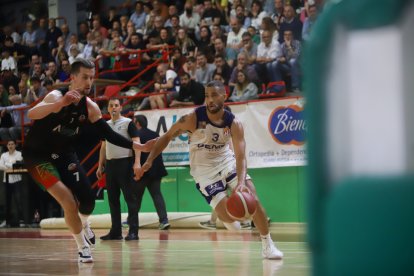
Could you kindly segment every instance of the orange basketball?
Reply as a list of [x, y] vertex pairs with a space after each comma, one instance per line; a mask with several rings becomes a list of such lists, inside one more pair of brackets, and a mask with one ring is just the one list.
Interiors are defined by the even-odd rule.
[[257, 206], [256, 200], [254, 196], [247, 192], [240, 192], [238, 191], [231, 194], [227, 201], [226, 208], [229, 215], [235, 219], [241, 221], [249, 219], [255, 213]]

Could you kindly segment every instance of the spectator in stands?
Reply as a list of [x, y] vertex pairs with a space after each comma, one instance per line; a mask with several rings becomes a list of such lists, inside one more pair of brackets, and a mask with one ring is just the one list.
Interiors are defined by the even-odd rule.
[[5, 88], [3, 84], [0, 83], [0, 106], [2, 106], [2, 107], [10, 105], [10, 103], [8, 97], [9, 97], [8, 93]]
[[86, 43], [82, 53], [85, 59], [89, 59], [94, 58], [98, 55], [97, 54], [96, 48], [97, 42], [94, 37], [94, 33], [90, 32], [86, 35], [87, 37], [87, 43]]
[[[178, 18], [178, 13], [177, 6], [174, 4], [172, 4], [168, 6], [168, 17], [166, 21], [165, 22], [164, 27], [172, 27], [172, 20], [173, 16], [177, 16]], [[179, 17], [178, 19], [178, 25], [179, 23]]]
[[6, 69], [10, 70], [15, 73], [17, 70], [16, 62], [14, 58], [10, 55], [10, 51], [8, 49], [4, 49], [2, 53], [1, 68], [1, 70], [5, 70]]
[[175, 42], [175, 46], [179, 49], [180, 49], [183, 55], [186, 56], [190, 55], [194, 55], [195, 48], [196, 46], [194, 42], [191, 38], [189, 38], [186, 32], [186, 29], [181, 27], [178, 31], [178, 34]]
[[107, 13], [101, 18], [101, 22], [102, 26], [103, 26], [108, 29], [108, 30], [112, 28], [114, 22], [119, 22], [120, 16], [117, 12], [117, 8], [114, 6], [110, 6]]
[[45, 40], [50, 50], [57, 47], [58, 46], [57, 41], [58, 37], [62, 36], [62, 32], [59, 27], [56, 26], [56, 19], [52, 18], [49, 18], [49, 27], [46, 33], [46, 35]]
[[262, 23], [260, 27], [260, 32], [263, 33], [263, 31], [267, 30], [268, 31], [272, 34], [272, 42], [278, 42], [279, 35], [276, 24], [273, 21], [270, 17], [264, 17], [262, 21]]
[[258, 33], [256, 28], [252, 26], [249, 26], [247, 30], [250, 33], [252, 40], [256, 45], [260, 44], [261, 40], [260, 35]]
[[183, 66], [183, 70], [191, 76], [189, 77], [193, 80], [196, 80], [196, 75], [197, 65], [196, 58], [193, 56], [189, 56], [191, 57], [188, 57], [186, 62]]
[[140, 1], [136, 1], [134, 13], [130, 16], [130, 20], [134, 25], [136, 33], [137, 32], [143, 33], [145, 25], [145, 20], [147, 15], [144, 10], [143, 5], [144, 4]]
[[223, 34], [223, 30], [220, 25], [215, 25], [211, 26], [211, 42], [213, 45], [216, 38], [221, 38], [222, 41], [227, 41], [227, 39], [226, 35]]
[[45, 79], [47, 79], [51, 80], [55, 83], [58, 78], [57, 73], [57, 67], [55, 62], [54, 61], [50, 61], [48, 64], [48, 66], [45, 72]]
[[87, 22], [81, 22], [79, 25], [78, 39], [81, 44], [85, 45], [87, 44], [87, 35], [90, 31]]
[[284, 38], [284, 33], [287, 29], [288, 30], [292, 31], [294, 39], [297, 40], [301, 41], [302, 39], [302, 23], [298, 17], [297, 18], [296, 13], [294, 9], [291, 5], [285, 5], [284, 9], [284, 13], [285, 19], [280, 25], [279, 34], [279, 43], [282, 43]]
[[310, 34], [315, 23], [318, 15], [318, 11], [316, 6], [314, 5], [309, 5], [308, 9], [309, 13], [307, 18], [305, 20], [303, 26], [302, 33], [302, 37], [305, 41], [309, 40]]
[[72, 45], [76, 45], [81, 53], [82, 53], [85, 45], [83, 43], [79, 42], [78, 37], [76, 34], [71, 34], [68, 45], [67, 43], [65, 49], [68, 55], [70, 54], [70, 48]]
[[[94, 19], [92, 23], [92, 32], [99, 32], [101, 34], [102, 38], [103, 39], [107, 39], [109, 35], [108, 30], [104, 27], [101, 24], [99, 17], [98, 17]], [[96, 37], [97, 37], [96, 33], [95, 36]]]
[[168, 26], [170, 34], [173, 38], [176, 38], [178, 34], [178, 30], [181, 28], [179, 24], [179, 17], [178, 15], [174, 15], [170, 17], [171, 26]]
[[[65, 59], [61, 61], [60, 69], [58, 70], [58, 74], [57, 74], [59, 83], [60, 82], [64, 82], [69, 80], [70, 74], [71, 65], [68, 59]], [[53, 85], [53, 82], [52, 83]]]
[[31, 53], [33, 53], [35, 50], [37, 45], [36, 42], [36, 33], [33, 27], [33, 23], [32, 21], [28, 21], [26, 24], [26, 31], [23, 33], [21, 45], [29, 47]]
[[216, 55], [214, 60], [214, 64], [216, 68], [213, 73], [213, 74], [218, 73], [222, 75], [225, 81], [224, 83], [227, 85], [232, 71], [229, 65], [227, 64], [222, 55]]
[[[18, 85], [19, 79], [15, 74], [14, 75], [11, 69], [10, 71], [10, 68], [5, 67], [7, 68], [2, 68], [2, 71], [0, 81], [4, 86], [8, 88], [8, 87], [13, 86], [13, 87], [15, 90]], [[9, 94], [10, 96], [10, 92], [9, 90]]]
[[245, 32], [242, 36], [242, 40], [243, 46], [240, 51], [241, 53], [245, 53], [247, 58], [246, 62], [249, 64], [252, 64], [256, 62], [258, 46], [253, 42], [251, 34], [249, 32]]
[[231, 74], [229, 82], [229, 86], [233, 87], [236, 85], [238, 73], [239, 72], [241, 71], [246, 72], [247, 76], [249, 76], [249, 80], [256, 84], [257, 86], [260, 82], [260, 80], [255, 70], [255, 66], [253, 65], [249, 65], [248, 62], [248, 55], [244, 52], [242, 52], [238, 54], [237, 61], [237, 66], [235, 66]]
[[241, 23], [243, 29], [247, 30], [247, 29], [251, 24], [251, 18], [248, 16], [246, 16], [245, 9], [243, 5], [239, 4], [236, 8], [236, 14], [235, 16]]
[[175, 71], [178, 75], [180, 75], [184, 72], [183, 65], [184, 65], [186, 61], [186, 57], [183, 56], [181, 50], [178, 48], [174, 48], [171, 55], [170, 56], [170, 68]]
[[276, 24], [278, 30], [280, 28], [280, 24], [284, 21], [284, 5], [283, 0], [274, 0], [274, 7], [275, 11], [271, 16], [272, 19], [275, 24]]
[[44, 97], [47, 93], [47, 89], [43, 86], [41, 84], [40, 78], [34, 77], [32, 78], [31, 79], [31, 86], [26, 95], [24, 96], [23, 101], [25, 104], [29, 105], [35, 102], [40, 98]]
[[168, 7], [162, 2], [157, 0], [153, 0], [152, 3], [153, 8], [152, 9], [154, 12], [156, 16], [160, 16], [162, 19], [162, 25], [168, 18]]
[[40, 63], [36, 63], [33, 68], [33, 72], [30, 77], [32, 78], [33, 77], [37, 77], [43, 82], [46, 77], [45, 73], [43, 72], [42, 67]]
[[8, 92], [9, 98], [10, 100], [10, 96], [19, 94], [19, 92], [18, 94], [14, 85], [10, 85], [9, 87], [8, 85]]
[[281, 71], [287, 74], [291, 74], [291, 84], [293, 92], [298, 92], [300, 87], [300, 72], [299, 59], [301, 48], [300, 41], [293, 39], [293, 34], [291, 30], [286, 30], [284, 34], [284, 41], [281, 46], [281, 50], [282, 54], [278, 59], [278, 64]]
[[76, 44], [72, 44], [69, 50], [69, 55], [68, 60], [71, 65], [75, 60], [77, 58], [85, 58], [82, 52], [81, 52]]
[[[94, 47], [95, 52], [99, 53], [98, 57], [96, 58], [100, 57], [99, 64], [99, 68], [105, 70], [110, 69], [110, 58], [100, 56], [102, 51], [110, 50], [109, 47], [109, 39], [105, 37], [98, 31], [93, 31], [94, 39], [96, 40], [96, 44]], [[86, 55], [85, 58], [87, 58]]]
[[58, 44], [57, 48], [52, 49], [52, 55], [54, 58], [55, 61], [59, 66], [62, 59], [66, 59], [69, 57], [66, 51], [66, 47], [65, 40], [61, 35], [57, 40], [57, 44]]
[[47, 27], [45, 18], [40, 18], [39, 20], [38, 27], [35, 31], [35, 39], [38, 48], [45, 43], [46, 39]]
[[262, 21], [264, 17], [268, 16], [267, 12], [263, 10], [261, 2], [257, 0], [256, 0], [252, 2], [251, 9], [252, 19], [251, 26], [256, 27], [254, 28], [259, 29], [261, 25]]
[[176, 73], [172, 70], [168, 69], [168, 64], [162, 63], [157, 66], [157, 71], [162, 81], [154, 83], [155, 92], [170, 92], [165, 95], [157, 95], [149, 96], [149, 98], [151, 109], [163, 108], [167, 107], [168, 103], [172, 101], [177, 95], [180, 88], [179, 78]]
[[160, 39], [160, 45], [164, 46], [168, 45], [169, 46], [174, 46], [175, 44], [175, 38], [171, 36], [169, 30], [166, 28], [164, 27], [160, 29], [159, 37]]
[[272, 35], [270, 31], [263, 31], [262, 36], [262, 42], [259, 44], [255, 68], [256, 71], [261, 78], [264, 83], [279, 81], [283, 78], [281, 78], [280, 70], [278, 67], [278, 63], [277, 59], [281, 54], [280, 46], [278, 42], [274, 41], [272, 43]]
[[198, 25], [200, 21], [200, 16], [197, 12], [193, 11], [193, 5], [191, 1], [186, 1], [185, 5], [184, 6], [184, 11], [185, 12], [180, 15], [180, 26], [186, 29], [189, 35], [189, 37], [194, 38], [195, 30]]
[[227, 39], [227, 48], [231, 49], [237, 53], [239, 52], [243, 45], [242, 42], [242, 36], [246, 29], [242, 28], [242, 25], [240, 20], [236, 17], [232, 17], [231, 19], [230, 17], [230, 24], [231, 30], [228, 34]]
[[63, 23], [65, 24], [62, 24], [60, 28], [61, 28], [62, 34], [63, 40], [64, 38], [65, 45], [68, 45], [70, 42], [70, 38], [72, 34], [70, 31], [69, 27], [67, 23]]
[[16, 94], [20, 94], [23, 100], [29, 92], [29, 88], [28, 84], [22, 81], [20, 81], [18, 85], [18, 93]]
[[208, 60], [211, 60], [211, 58], [213, 51], [214, 47], [212, 43], [211, 42], [211, 32], [209, 27], [207, 26], [201, 26], [200, 29], [200, 36], [199, 40], [196, 41], [197, 48], [197, 52], [203, 52]]
[[[0, 140], [4, 141], [15, 140], [20, 140], [21, 138], [22, 127], [22, 123], [27, 124], [31, 121], [27, 118], [27, 109], [20, 110], [28, 105], [22, 102], [21, 95], [10, 95], [9, 99], [12, 105], [4, 107], [0, 107], [0, 114], [3, 119], [4, 115], [5, 117], [7, 112], [10, 112], [12, 116], [13, 126], [9, 128], [0, 128]], [[24, 129], [27, 130], [27, 128]]]
[[179, 107], [196, 105], [200, 105], [204, 103], [205, 94], [205, 90], [203, 85], [191, 79], [189, 74], [184, 72], [180, 76], [180, 90], [176, 98], [170, 103], [169, 107]]
[[208, 63], [207, 62], [207, 58], [205, 54], [201, 52], [200, 52], [197, 57], [197, 61], [196, 78], [195, 80], [205, 85], [212, 80], [213, 75], [214, 71], [216, 68], [214, 64]]
[[204, 19], [207, 25], [209, 25], [216, 24], [221, 25], [220, 18], [221, 20], [222, 15], [220, 11], [216, 8], [215, 2], [214, 1], [214, 6], [211, 0], [204, 0], [204, 11], [201, 17], [201, 19]]
[[237, 56], [237, 51], [236, 51], [233, 49], [225, 46], [224, 41], [220, 38], [216, 38], [214, 42], [215, 57], [219, 55], [224, 57], [229, 67], [233, 67], [235, 61]]
[[235, 102], [245, 101], [255, 99], [257, 98], [258, 90], [257, 86], [252, 82], [250, 81], [246, 72], [242, 71], [238, 71], [236, 84], [233, 90], [232, 94], [228, 100], [228, 101]]
[[164, 20], [162, 16], [155, 16], [154, 21], [153, 27], [152, 28], [149, 32], [148, 34], [149, 36], [154, 35], [159, 37], [162, 28], [163, 30], [164, 26]]

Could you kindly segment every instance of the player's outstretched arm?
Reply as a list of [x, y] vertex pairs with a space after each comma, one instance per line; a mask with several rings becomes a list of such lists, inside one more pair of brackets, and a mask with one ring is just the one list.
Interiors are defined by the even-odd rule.
[[231, 126], [232, 140], [236, 161], [236, 171], [238, 179], [237, 188], [235, 188], [239, 190], [243, 190], [247, 189], [245, 185], [245, 181], [247, 172], [247, 164], [245, 154], [245, 149], [246, 145], [244, 135], [244, 130], [241, 122], [236, 119], [235, 118]]
[[194, 112], [180, 118], [165, 134], [158, 138], [153, 147], [145, 163], [142, 167], [142, 172], [148, 171], [151, 167], [154, 159], [164, 150], [172, 139], [176, 137], [182, 133], [189, 131], [193, 131], [195, 127], [196, 117]]
[[73, 103], [79, 102], [81, 95], [75, 90], [69, 91], [63, 96], [61, 92], [57, 90], [54, 90], [46, 95], [44, 99], [39, 103], [33, 107], [28, 111], [28, 117], [34, 120], [41, 119], [47, 116], [52, 113], [56, 113], [60, 111], [63, 107]]

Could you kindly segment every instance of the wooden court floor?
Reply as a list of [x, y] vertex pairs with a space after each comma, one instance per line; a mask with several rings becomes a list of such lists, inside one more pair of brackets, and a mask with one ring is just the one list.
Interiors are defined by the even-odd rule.
[[[139, 229], [140, 241], [101, 241], [97, 238], [97, 244], [93, 252], [94, 264], [78, 264], [77, 259], [77, 250], [75, 242], [67, 230], [17, 229], [0, 229], [0, 275], [173, 275], [222, 275], [239, 276], [261, 275], [296, 276], [309, 275], [309, 252], [304, 242], [292, 241], [290, 237], [272, 234], [273, 239], [277, 241], [277, 246], [284, 252], [285, 256], [283, 260], [263, 260], [261, 256], [261, 244], [258, 233], [254, 230], [245, 230], [235, 233], [223, 229], [215, 230], [193, 229], [172, 229], [165, 231], [150, 229]], [[94, 231], [97, 237], [107, 234], [107, 230], [99, 229]]]

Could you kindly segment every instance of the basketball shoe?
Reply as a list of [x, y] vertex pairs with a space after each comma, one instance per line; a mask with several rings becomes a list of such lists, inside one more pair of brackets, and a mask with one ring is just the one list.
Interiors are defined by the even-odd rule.
[[94, 246], [95, 244], [95, 235], [91, 228], [90, 227], [90, 223], [88, 222], [87, 221], [84, 227], [85, 238], [86, 240], [90, 246]]
[[91, 250], [89, 246], [83, 246], [78, 252], [79, 254], [78, 261], [82, 263], [92, 263], [93, 261], [93, 259], [91, 255]]
[[276, 259], [278, 260], [283, 258], [283, 252], [282, 252], [276, 248], [276, 247], [272, 241], [262, 240], [262, 257], [266, 259]]
[[199, 222], [199, 226], [205, 229], [214, 229], [212, 230], [216, 229], [216, 223], [212, 223], [209, 219], [208, 221]]

